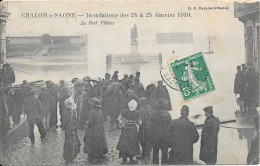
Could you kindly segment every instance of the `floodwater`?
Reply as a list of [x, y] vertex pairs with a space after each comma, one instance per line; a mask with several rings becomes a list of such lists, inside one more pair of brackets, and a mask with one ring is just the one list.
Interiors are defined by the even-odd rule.
[[[190, 117], [200, 114], [199, 118], [195, 119], [189, 118], [196, 123], [203, 123], [205, 119], [204, 112], [201, 110], [208, 105], [213, 105], [214, 114], [222, 120], [235, 118], [234, 113], [237, 108], [234, 95], [232, 91], [233, 78], [236, 73], [231, 73], [230, 81], [231, 83], [224, 85], [222, 81], [213, 77], [219, 73], [212, 73], [213, 81], [216, 87], [216, 91], [206, 95], [197, 98], [187, 102], [183, 102], [180, 93], [172, 89], [168, 88], [172, 103], [173, 110], [171, 112], [172, 118], [175, 119], [180, 116], [180, 109], [183, 104], [190, 106]], [[77, 64], [65, 64], [59, 65], [54, 63], [51, 65], [44, 65], [39, 63], [35, 64], [19, 64], [19, 60], [10, 60], [15, 70], [16, 78], [16, 84], [20, 84], [24, 80], [32, 81], [43, 80], [53, 80], [56, 84], [62, 79], [68, 81], [75, 77], [82, 78], [90, 73], [90, 69], [87, 69], [87, 64], [83, 63]], [[243, 129], [227, 128], [221, 127], [219, 133], [218, 156], [217, 164], [246, 164], [247, 156], [253, 134], [253, 129]], [[52, 150], [52, 147], [46, 144], [37, 143], [33, 148], [27, 139], [20, 143], [23, 146], [27, 147], [30, 153], [34, 153], [35, 148], [42, 152], [37, 156], [43, 154], [49, 154], [48, 147]], [[141, 72], [141, 82], [146, 86], [153, 81], [160, 79], [158, 74], [154, 77], [145, 77], [145, 71]], [[56, 137], [52, 135], [52, 139], [57, 140], [60, 145], [58, 149], [54, 149], [53, 152], [60, 159], [62, 154], [62, 145], [63, 137]], [[16, 154], [17, 155], [24, 152], [17, 148], [6, 151], [10, 160], [14, 159]], [[200, 139], [194, 146], [194, 158], [198, 161], [200, 148]], [[61, 164], [61, 160], [50, 162], [45, 159], [46, 162], [50, 164]], [[102, 75], [91, 75], [91, 77], [104, 77], [105, 71]], [[201, 129], [198, 129], [199, 134], [201, 134]], [[120, 73], [120, 77], [122, 77], [124, 73]], [[28, 160], [22, 164], [28, 164]], [[37, 164], [44, 164], [43, 160], [42, 162]], [[30, 158], [30, 155], [26, 157]], [[8, 163], [13, 163], [9, 161]]]

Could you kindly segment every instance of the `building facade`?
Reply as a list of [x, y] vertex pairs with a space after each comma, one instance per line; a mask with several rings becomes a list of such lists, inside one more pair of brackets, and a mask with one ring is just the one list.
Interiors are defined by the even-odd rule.
[[8, 37], [6, 38], [7, 44], [7, 48], [6, 52], [8, 58], [15, 57], [35, 57], [48, 56], [53, 57], [53, 56], [57, 57], [76, 56], [83, 56], [87, 57], [87, 35], [77, 36], [51, 36], [47, 34], [45, 34], [41, 36], [36, 36], [32, 37], [28, 36], [16, 37]]
[[234, 14], [235, 18], [238, 18], [244, 25], [244, 33], [245, 53], [245, 58], [246, 66], [250, 66], [254, 68], [258, 75], [257, 90], [257, 101], [259, 106], [260, 100], [260, 89], [259, 87], [260, 79], [259, 75], [260, 71], [260, 15], [259, 11], [260, 9], [260, 5], [259, 1], [257, 2], [243, 3], [239, 3], [235, 2], [234, 5]]
[[0, 60], [0, 64], [2, 65], [6, 58], [6, 26], [7, 18], [9, 17], [10, 13], [8, 13], [7, 7], [7, 3], [4, 3], [4, 2], [0, 4], [0, 53], [1, 57]]

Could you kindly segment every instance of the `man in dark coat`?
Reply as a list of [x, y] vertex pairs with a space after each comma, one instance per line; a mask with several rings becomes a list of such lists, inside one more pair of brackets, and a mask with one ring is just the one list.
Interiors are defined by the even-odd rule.
[[134, 79], [136, 83], [140, 83], [140, 72], [139, 71], [135, 73], [136, 77], [135, 75]]
[[42, 121], [46, 130], [48, 131], [50, 128], [49, 122], [50, 118], [50, 114], [53, 108], [54, 103], [55, 105], [54, 97], [44, 88], [42, 88], [41, 94], [38, 96], [40, 97], [38, 97], [42, 105], [43, 110], [42, 117]]
[[85, 92], [89, 92], [92, 87], [93, 87], [90, 82], [91, 82], [91, 78], [88, 76], [84, 77], [83, 79], [85, 83], [84, 86], [84, 90]]
[[119, 72], [117, 71], [115, 71], [111, 79], [114, 81], [119, 82], [118, 76]]
[[27, 93], [31, 90], [32, 90], [31, 86], [28, 84], [26, 80], [24, 80], [20, 88], [20, 92], [22, 97], [23, 98], [21, 99], [23, 103], [26, 98], [27, 96]]
[[199, 135], [196, 129], [196, 125], [187, 118], [189, 113], [189, 107], [185, 105], [181, 107], [181, 117], [172, 121], [168, 129], [168, 142], [171, 148], [170, 159], [171, 164], [189, 164], [189, 165], [193, 164], [193, 144], [197, 142], [199, 138]]
[[50, 128], [56, 129], [58, 127], [57, 124], [57, 112], [58, 96], [58, 90], [54, 87], [54, 83], [51, 81], [46, 81], [46, 84], [47, 90], [52, 96], [54, 100], [53, 101], [54, 104], [51, 106], [53, 106], [50, 113], [50, 118], [49, 122]]
[[126, 109], [122, 110], [119, 117], [118, 118], [119, 123], [122, 125], [121, 134], [118, 142], [117, 149], [118, 151], [119, 149], [119, 157], [123, 159], [122, 164], [126, 165], [127, 161], [127, 158], [130, 158], [130, 164], [137, 164], [139, 163], [132, 158], [140, 154], [140, 149], [138, 141], [138, 131], [139, 127], [142, 123], [142, 121], [139, 112], [136, 111], [137, 107], [137, 103], [135, 100], [131, 100], [128, 104], [129, 109]]
[[235, 77], [234, 86], [234, 91], [235, 95], [236, 93], [241, 95], [244, 89], [245, 84], [245, 80], [243, 72], [241, 70], [241, 66], [237, 66], [237, 73]]
[[147, 101], [149, 101], [153, 91], [155, 89], [155, 85], [153, 83], [149, 85], [146, 87], [145, 94], [145, 98], [146, 96]]
[[46, 134], [41, 118], [43, 111], [43, 109], [41, 103], [39, 99], [35, 97], [35, 92], [32, 90], [28, 92], [29, 97], [24, 101], [24, 111], [27, 115], [27, 118], [29, 126], [29, 137], [31, 141], [32, 145], [33, 144], [35, 143], [34, 134], [34, 124], [36, 124], [38, 128], [42, 140], [45, 139], [46, 135]]
[[204, 123], [202, 131], [201, 140], [200, 156], [200, 160], [204, 161], [207, 165], [213, 165], [216, 163], [217, 159], [217, 150], [218, 140], [219, 124], [220, 122], [218, 118], [213, 115], [213, 111], [212, 106], [208, 106], [203, 109], [205, 112], [205, 116], [207, 117]]
[[104, 95], [104, 110], [105, 114], [106, 114], [110, 117], [109, 124], [110, 122], [110, 127], [109, 131], [111, 131], [115, 129], [115, 127], [116, 121], [120, 113], [120, 112], [123, 108], [123, 96], [122, 87], [121, 83], [115, 82], [114, 82], [110, 85], [108, 86], [106, 91]]
[[259, 164], [259, 158], [260, 160], [259, 155], [259, 117], [260, 109], [259, 109], [260, 107], [259, 106], [256, 114], [254, 118], [254, 133], [251, 143], [247, 158], [247, 164], [250, 165], [255, 165]]
[[171, 104], [171, 102], [168, 90], [166, 88], [163, 84], [163, 80], [159, 80], [161, 81], [158, 81], [158, 86], [156, 87], [155, 88], [152, 93], [149, 101], [149, 104], [152, 108], [153, 110], [156, 106], [156, 101], [158, 101], [160, 99], [164, 99], [166, 102], [164, 108], [169, 111], [170, 110], [172, 109]]
[[84, 139], [85, 144], [84, 149], [84, 153], [88, 153], [89, 162], [95, 163], [97, 159], [98, 160], [101, 159], [103, 155], [108, 153], [108, 150], [106, 138], [104, 129], [103, 118], [103, 112], [101, 109], [102, 104], [100, 99], [94, 97], [90, 99], [89, 100], [90, 106], [92, 110], [91, 111], [89, 115], [89, 119], [87, 123], [87, 127], [86, 132]]
[[171, 116], [167, 110], [165, 108], [165, 102], [168, 102], [163, 99], [159, 99], [156, 104], [157, 105], [155, 110], [153, 112], [151, 118], [152, 126], [151, 124], [152, 132], [151, 136], [152, 140], [151, 140], [153, 151], [153, 164], [159, 164], [159, 151], [161, 148], [162, 155], [162, 159], [161, 157], [162, 164], [167, 164], [168, 160], [168, 146], [166, 137], [167, 133], [167, 129], [170, 124], [172, 120]]
[[151, 116], [152, 112], [150, 107], [147, 103], [147, 101], [145, 97], [143, 97], [138, 99], [138, 111], [140, 114], [142, 120], [142, 124], [140, 127], [138, 135], [139, 137], [139, 142], [142, 147], [142, 155], [138, 158], [144, 158], [149, 157], [149, 156], [151, 152], [151, 128]]
[[90, 98], [95, 97], [101, 99], [103, 99], [103, 92], [102, 88], [99, 83], [99, 79], [97, 78], [95, 78], [90, 81], [92, 81], [94, 86], [93, 86], [89, 92], [89, 96]]
[[133, 80], [134, 76], [134, 75], [131, 74], [127, 79], [125, 79], [123, 84], [125, 88], [125, 90], [129, 90], [128, 89], [130, 85], [132, 80]]
[[15, 75], [13, 69], [10, 65], [10, 64], [7, 63], [2, 66], [1, 74], [1, 78], [4, 84], [3, 83], [4, 87], [11, 87], [11, 84], [15, 82]]
[[22, 113], [23, 103], [23, 97], [20, 91], [20, 89], [16, 89], [14, 93], [14, 97], [15, 113], [12, 115], [14, 123], [19, 123], [20, 121], [20, 117]]
[[1, 132], [0, 134], [4, 135], [6, 131], [7, 132], [10, 128], [10, 123], [9, 119], [8, 108], [6, 99], [6, 95], [4, 91], [4, 88], [2, 87], [0, 87], [0, 96], [1, 100], [0, 101], [1, 115], [0, 119], [1, 117], [1, 124], [0, 128], [1, 128], [0, 132]]

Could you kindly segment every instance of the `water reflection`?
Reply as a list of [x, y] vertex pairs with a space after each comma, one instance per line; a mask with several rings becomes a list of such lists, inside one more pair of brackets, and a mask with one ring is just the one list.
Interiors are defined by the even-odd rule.
[[244, 138], [247, 142], [247, 146], [248, 150], [250, 150], [251, 144], [253, 137], [254, 133], [254, 129], [248, 128], [250, 129], [245, 129], [241, 128], [243, 129], [237, 129], [237, 131], [239, 134], [239, 138], [240, 140], [244, 140]]

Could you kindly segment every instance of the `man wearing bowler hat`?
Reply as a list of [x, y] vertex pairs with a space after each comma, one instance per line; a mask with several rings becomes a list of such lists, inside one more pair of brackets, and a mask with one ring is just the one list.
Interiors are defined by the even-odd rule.
[[169, 160], [170, 164], [176, 164], [180, 165], [185, 164], [189, 164], [189, 165], [193, 164], [193, 144], [197, 142], [199, 138], [199, 135], [196, 129], [196, 128], [195, 124], [188, 119], [189, 112], [189, 108], [187, 105], [183, 105], [181, 109], [181, 117], [177, 119], [174, 119], [169, 126], [167, 131], [168, 135], [168, 145], [171, 147], [171, 151], [169, 155]]
[[202, 131], [201, 140], [200, 156], [200, 160], [204, 161], [207, 165], [212, 165], [216, 164], [217, 158], [217, 149], [218, 141], [219, 123], [220, 123], [219, 118], [215, 117], [213, 114], [213, 108], [212, 106], [208, 106], [203, 109], [205, 112], [205, 116], [207, 117], [204, 123]]

